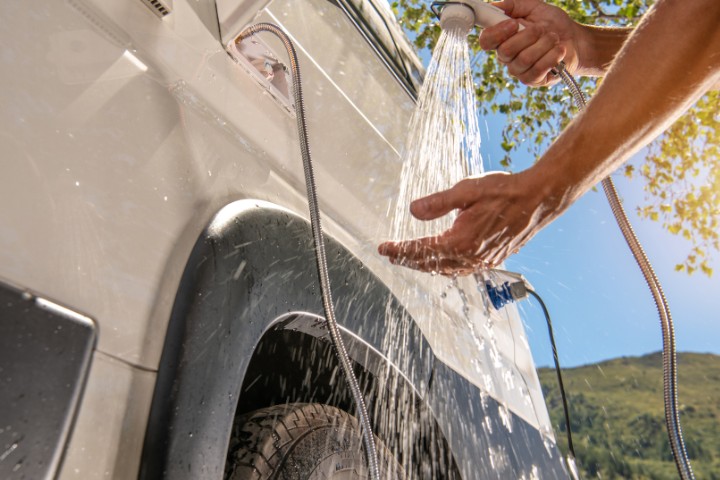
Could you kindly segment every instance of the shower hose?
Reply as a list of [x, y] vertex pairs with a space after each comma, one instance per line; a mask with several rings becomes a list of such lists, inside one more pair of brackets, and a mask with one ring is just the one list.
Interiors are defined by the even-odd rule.
[[[608, 176], [602, 182], [602, 186], [619, 227], [640, 269], [651, 292], [659, 314], [661, 324], [663, 343], [663, 379], [665, 418], [671, 449], [681, 480], [695, 479], [686, 450], [683, 438], [679, 416], [677, 386], [677, 364], [674, 331], [670, 310], [659, 281], [628, 219], [621, 202], [612, 179]], [[584, 95], [573, 77], [566, 70], [563, 62], [556, 67], [555, 72], [569, 89], [577, 106], [581, 110], [585, 109], [586, 103]]]
[[336, 321], [332, 297], [324, 239], [320, 218], [312, 161], [308, 140], [300, 73], [297, 55], [293, 43], [285, 32], [274, 24], [266, 23], [259, 23], [244, 29], [236, 39], [236, 43], [261, 31], [272, 33], [282, 41], [289, 57], [290, 61], [294, 101], [309, 208], [316, 261], [323, 305], [328, 330], [343, 372], [352, 394], [360, 419], [362, 438], [367, 460], [371, 480], [380, 480], [376, 446], [366, 405]]
[[[331, 339], [357, 408], [361, 426], [363, 444], [365, 449], [371, 480], [380, 480], [376, 446], [365, 402], [342, 338], [335, 316], [328, 270], [323, 233], [321, 225], [312, 161], [308, 140], [300, 73], [297, 56], [293, 43], [283, 30], [271, 23], [258, 23], [243, 30], [234, 42], [238, 43], [261, 31], [272, 33], [283, 42], [290, 60], [296, 116], [305, 178], [317, 267], [324, 310]], [[651, 291], [660, 317], [663, 340], [663, 378], [665, 415], [670, 445], [681, 479], [690, 480], [694, 477], [683, 439], [679, 416], [677, 393], [677, 362], [673, 324], [669, 308], [660, 283], [628, 220], [611, 177], [606, 177], [601, 183], [620, 229]], [[555, 70], [569, 89], [578, 108], [582, 110], [586, 105], [584, 95], [575, 81], [561, 63]]]

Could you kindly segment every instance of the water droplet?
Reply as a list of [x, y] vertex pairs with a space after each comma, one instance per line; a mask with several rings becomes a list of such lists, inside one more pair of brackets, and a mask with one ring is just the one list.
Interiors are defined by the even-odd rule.
[[485, 416], [485, 417], [483, 422], [484, 428], [488, 433], [492, 434], [493, 430], [492, 420], [490, 416]]
[[498, 404], [498, 413], [503, 425], [508, 431], [508, 432], [512, 433], [513, 429], [512, 415], [509, 410], [507, 406], [503, 404]]

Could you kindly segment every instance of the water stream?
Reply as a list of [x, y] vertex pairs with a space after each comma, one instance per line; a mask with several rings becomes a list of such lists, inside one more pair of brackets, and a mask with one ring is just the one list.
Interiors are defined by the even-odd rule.
[[[412, 200], [449, 188], [465, 177], [482, 173], [482, 161], [480, 155], [480, 134], [477, 117], [476, 99], [466, 33], [456, 31], [443, 31], [435, 48], [417, 104], [408, 128], [408, 134], [403, 152], [403, 164], [399, 194], [395, 210], [388, 212], [393, 219], [389, 238], [406, 239], [437, 235], [451, 226], [454, 216], [450, 215], [431, 222], [417, 221], [408, 210]], [[401, 462], [410, 479], [420, 472], [422, 478], [445, 478], [448, 474], [437, 460], [443, 456], [443, 451], [434, 451], [436, 458], [430, 461], [415, 451], [413, 440], [418, 434], [417, 429], [429, 433], [424, 423], [411, 420], [423, 417], [410, 399], [404, 399], [397, 377], [389, 372], [384, 378], [374, 414], [381, 430], [387, 432], [403, 432], [396, 443], [388, 446]], [[481, 358], [490, 357], [493, 368], [503, 368], [493, 332], [492, 322], [486, 308], [481, 308], [485, 322], [470, 313], [471, 301], [458, 278], [447, 279], [447, 284], [439, 296], [442, 301], [462, 306], [456, 319], [465, 324], [463, 329], [471, 336], [472, 366], [479, 375], [483, 369]], [[414, 360], [410, 345], [416, 343], [407, 337], [411, 319], [388, 308], [386, 319], [387, 329], [383, 347], [392, 363], [412, 377]], [[476, 407], [478, 418], [483, 420], [483, 439], [477, 439], [481, 444], [490, 445], [493, 429], [489, 406], [484, 402]], [[499, 472], [508, 468], [507, 454], [497, 449], [489, 454], [497, 465], [485, 466]], [[427, 293], [414, 286], [408, 285], [416, 302], [432, 302]], [[485, 384], [482, 390], [482, 398], [495, 391], [492, 375], [482, 375]], [[512, 432], [510, 416], [504, 404], [498, 406], [503, 426]], [[434, 322], [445, 321], [442, 316], [432, 314]], [[432, 327], [442, 330], [441, 324]]]
[[423, 222], [414, 219], [409, 212], [409, 205], [412, 200], [449, 188], [465, 177], [482, 173], [482, 163], [480, 155], [480, 134], [476, 112], [476, 101], [471, 68], [467, 36], [459, 31], [443, 31], [436, 46], [420, 93], [417, 107], [411, 119], [403, 155], [403, 165], [400, 189], [395, 212], [390, 212], [393, 218], [390, 239], [407, 239], [438, 234], [449, 227], [453, 219], [451, 215], [435, 221]]
[[[434, 300], [431, 293], [414, 283], [407, 284], [402, 295], [427, 315], [424, 334], [443, 343], [444, 348], [457, 349], [452, 354], [467, 361], [471, 371], [465, 371], [479, 389], [479, 397], [472, 401], [453, 394], [449, 379], [434, 376], [432, 391], [425, 393], [442, 398], [435, 413], [451, 417], [453, 408], [466, 408], [481, 427], [474, 431], [466, 425], [456, 426], [469, 441], [486, 449], [487, 456], [466, 467], [483, 478], [506, 478], [510, 475], [527, 480], [539, 478], [539, 467], [526, 454], [527, 445], [508, 443], [501, 439], [518, 433], [522, 426], [517, 424], [506, 398], [521, 398], [533, 408], [528, 388], [523, 377], [501, 352], [495, 316], [491, 316], [488, 298], [475, 286], [485, 284], [486, 272], [476, 274], [475, 280], [464, 278], [433, 279], [424, 285], [440, 290]], [[437, 235], [449, 228], [454, 220], [453, 214], [431, 222], [419, 221], [410, 215], [409, 206], [413, 200], [451, 187], [465, 177], [483, 174], [476, 100], [467, 37], [462, 31], [443, 31], [435, 48], [415, 110], [410, 122], [404, 151], [400, 188], [395, 210], [388, 212], [392, 218], [390, 238], [397, 240]], [[425, 413], [420, 411], [396, 375], [389, 371], [381, 380], [374, 414], [381, 433], [396, 432], [397, 440], [386, 445], [401, 462], [408, 478], [449, 478], [442, 459], [446, 453], [433, 449], [432, 459], [417, 450], [416, 439], [433, 432], [423, 420]], [[412, 351], [420, 343], [408, 334], [413, 319], [388, 307], [383, 348], [391, 362], [410, 377], [421, 374]], [[524, 458], [520, 472], [512, 463]], [[544, 438], [551, 442], [551, 433]]]

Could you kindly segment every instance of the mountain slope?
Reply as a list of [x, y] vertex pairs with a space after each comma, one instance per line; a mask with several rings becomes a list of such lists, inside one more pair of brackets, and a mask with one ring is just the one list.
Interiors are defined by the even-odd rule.
[[[572, 435], [583, 478], [677, 479], [678, 475], [669, 446], [664, 420], [662, 361], [660, 352], [640, 357], [626, 357], [562, 371], [570, 408]], [[697, 479], [720, 480], [720, 356], [709, 354], [681, 353], [678, 357], [680, 416], [687, 449]], [[554, 369], [543, 368], [538, 370], [557, 437], [562, 449], [566, 448], [566, 436], [561, 401]]]

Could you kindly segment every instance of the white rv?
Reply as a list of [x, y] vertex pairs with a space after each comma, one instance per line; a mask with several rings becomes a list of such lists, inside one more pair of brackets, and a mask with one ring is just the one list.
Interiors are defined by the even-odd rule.
[[[515, 309], [487, 312], [479, 289], [467, 278], [448, 290], [449, 280], [391, 266], [376, 254], [376, 245], [386, 238], [398, 186], [405, 131], [422, 77], [422, 67], [383, 0], [3, 0], [0, 9], [0, 479], [134, 479], [311, 478], [318, 465], [332, 463], [337, 478], [366, 478], [362, 467], [347, 460], [354, 452], [334, 449], [325, 456], [307, 440], [283, 448], [277, 426], [302, 412], [317, 411], [321, 422], [356, 414], [326, 335], [314, 261], [295, 114], [284, 51], [277, 39], [259, 34], [236, 49], [229, 46], [244, 27], [260, 21], [276, 24], [290, 35], [300, 57], [309, 132], [337, 315], [364, 392], [379, 444], [397, 476], [407, 478], [561, 478], [565, 475], [521, 322]], [[286, 456], [269, 462], [258, 449], [263, 446]], [[326, 430], [326, 446], [337, 429]]]

